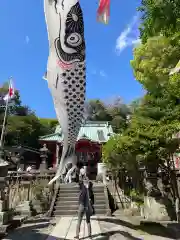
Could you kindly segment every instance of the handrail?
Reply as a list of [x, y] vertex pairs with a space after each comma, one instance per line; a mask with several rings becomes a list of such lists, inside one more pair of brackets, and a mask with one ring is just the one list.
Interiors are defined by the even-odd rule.
[[31, 175], [36, 176], [42, 175], [47, 176], [55, 175], [56, 171], [53, 169], [51, 170], [42, 170], [44, 171], [36, 170], [31, 170], [30, 172], [24, 171], [8, 171], [8, 176], [23, 176], [27, 175], [27, 176]]
[[53, 212], [55, 203], [57, 198], [57, 195], [60, 189], [60, 181], [58, 181], [54, 184], [57, 184], [55, 186], [55, 190], [54, 195], [52, 199], [52, 200], [49, 211], [47, 212], [47, 216], [50, 217], [51, 217]]
[[104, 186], [104, 193], [105, 197], [106, 209], [106, 215], [108, 216], [112, 216], [111, 210], [109, 204], [108, 190], [106, 189], [108, 188], [107, 185], [103, 184]]
[[20, 145], [15, 145], [11, 147], [7, 146], [3, 147], [6, 149], [4, 150], [9, 150], [10, 149], [15, 151], [19, 151], [18, 150], [20, 151], [23, 150], [33, 152], [39, 154], [40, 154], [40, 151], [41, 150], [37, 149], [31, 147]]

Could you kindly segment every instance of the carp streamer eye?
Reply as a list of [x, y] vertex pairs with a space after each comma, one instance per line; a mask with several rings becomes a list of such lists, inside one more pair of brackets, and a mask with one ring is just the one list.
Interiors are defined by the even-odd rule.
[[68, 35], [67, 42], [68, 44], [74, 47], [75, 47], [79, 46], [82, 42], [82, 38], [80, 34], [76, 33], [72, 33], [72, 35], [71, 33], [69, 37]]

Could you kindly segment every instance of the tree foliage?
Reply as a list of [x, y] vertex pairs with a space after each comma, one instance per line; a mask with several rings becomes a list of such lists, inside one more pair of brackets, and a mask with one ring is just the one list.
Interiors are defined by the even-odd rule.
[[7, 124], [7, 129], [6, 144], [9, 145], [14, 145], [18, 144], [27, 146], [36, 147], [34, 148], [38, 147], [38, 137], [44, 134], [41, 123], [40, 122], [37, 117], [33, 114], [30, 114], [26, 116], [16, 116], [18, 115], [9, 116]]
[[147, 40], [147, 43], [141, 45], [134, 50], [134, 58], [131, 62], [136, 80], [140, 82], [146, 90], [150, 91], [154, 93], [154, 91], [158, 92], [158, 89], [166, 88], [168, 85], [169, 75], [170, 71], [177, 63], [180, 57], [180, 46], [178, 45], [173, 46], [168, 38], [162, 36], [158, 37], [155, 37]]
[[179, 0], [141, 0], [141, 5], [138, 10], [142, 13], [142, 23], [140, 27], [141, 38], [144, 44], [149, 38], [156, 36], [163, 35], [167, 37], [170, 37], [175, 34], [179, 35], [180, 33], [180, 7]]
[[39, 120], [41, 125], [42, 131], [43, 132], [47, 134], [51, 134], [54, 133], [55, 129], [58, 124], [58, 120], [57, 119], [41, 118]]
[[135, 170], [143, 165], [151, 172], [157, 172], [159, 167], [166, 169], [171, 160], [173, 155], [179, 148], [179, 139], [175, 137], [176, 133], [180, 131], [180, 80], [179, 72], [171, 76], [169, 74], [172, 68], [174, 68], [180, 59], [180, 20], [180, 6], [179, 1], [173, 0], [157, 1], [151, 0], [143, 0], [139, 9], [142, 13], [142, 22], [140, 27], [142, 44], [134, 49], [133, 58], [131, 64], [136, 80], [142, 85], [146, 92], [144, 96], [139, 100], [134, 102], [130, 105], [131, 113], [131, 118], [128, 125], [121, 134], [112, 137], [103, 148], [103, 158], [105, 162], [109, 167], [119, 169], [125, 168], [128, 171]]
[[111, 103], [107, 102], [107, 103], [102, 101], [98, 99], [90, 100], [86, 105], [86, 119], [92, 121], [108, 121], [112, 125], [114, 132], [119, 133], [123, 131], [127, 126], [127, 117], [131, 112], [130, 107], [125, 104], [121, 101], [123, 100], [119, 98], [115, 98]]
[[[9, 101], [8, 108], [8, 115], [6, 123], [5, 140], [5, 144], [8, 145], [17, 145], [19, 144], [37, 148], [39, 147], [38, 140], [39, 136], [48, 134], [53, 132], [54, 130], [55, 124], [57, 124], [57, 121], [48, 119], [48, 120], [43, 119], [39, 119], [35, 114], [28, 106], [22, 105], [21, 99], [20, 98], [20, 94], [18, 90], [15, 90], [15, 96]], [[2, 129], [3, 119], [4, 119], [5, 105], [6, 104], [4, 100], [3, 101], [4, 96], [8, 93], [8, 84], [4, 83], [2, 87], [0, 89], [0, 119], [1, 123], [0, 130]]]

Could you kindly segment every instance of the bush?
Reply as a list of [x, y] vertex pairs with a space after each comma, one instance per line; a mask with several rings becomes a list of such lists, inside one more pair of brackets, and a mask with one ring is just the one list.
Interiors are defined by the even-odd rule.
[[39, 201], [41, 209], [42, 209], [42, 212], [45, 212], [49, 210], [50, 200], [50, 193], [49, 188], [48, 188], [45, 186], [44, 185], [41, 181], [35, 181], [33, 184], [32, 188], [32, 192], [34, 197], [34, 201], [35, 200]]
[[139, 207], [143, 205], [144, 203], [144, 199], [143, 195], [139, 193], [139, 192], [134, 189], [133, 188], [130, 192], [130, 196], [132, 201], [135, 202], [136, 202], [136, 203]]

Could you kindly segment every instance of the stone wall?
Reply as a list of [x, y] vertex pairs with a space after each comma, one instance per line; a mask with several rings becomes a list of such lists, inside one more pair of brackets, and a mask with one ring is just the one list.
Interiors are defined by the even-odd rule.
[[144, 196], [144, 203], [142, 204], [138, 204], [137, 202], [133, 201], [131, 197], [125, 195], [123, 190], [119, 187], [115, 188], [112, 183], [113, 182], [109, 182], [108, 187], [109, 190], [116, 203], [118, 206], [119, 210], [123, 210], [125, 214], [130, 215], [138, 215], [144, 218], [145, 219], [154, 221], [163, 221], [175, 219], [175, 214], [174, 209], [171, 202], [168, 198], [162, 198], [156, 199], [152, 197], [148, 196]]
[[144, 196], [144, 201], [143, 214], [145, 219], [152, 220], [162, 221], [165, 220], [170, 220], [167, 209], [163, 200], [163, 199], [158, 200], [160, 201], [155, 200], [155, 198], [146, 196], [145, 198]]

